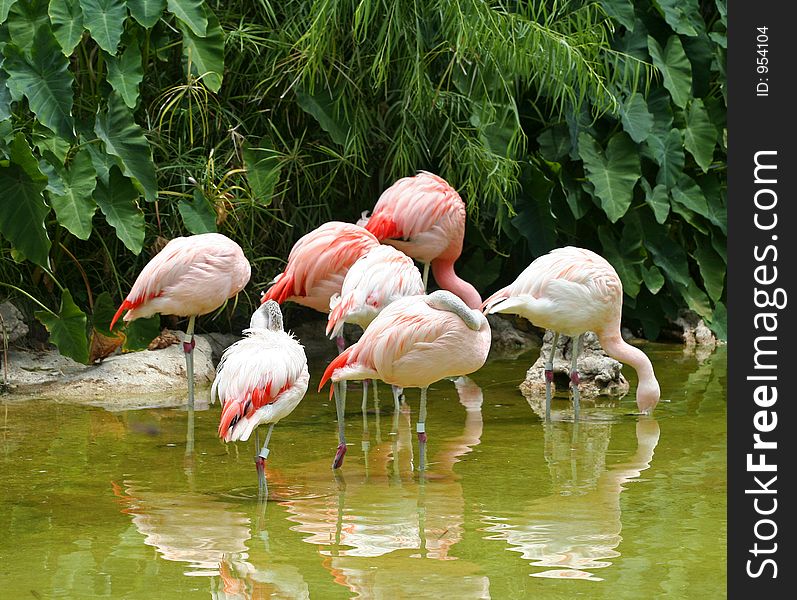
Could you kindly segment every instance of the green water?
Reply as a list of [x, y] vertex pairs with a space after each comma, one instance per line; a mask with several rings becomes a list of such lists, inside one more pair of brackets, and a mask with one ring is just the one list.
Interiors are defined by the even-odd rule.
[[[585, 407], [580, 422], [574, 425], [564, 399], [554, 403], [554, 422], [546, 426], [516, 389], [533, 357], [491, 361], [458, 391], [451, 381], [440, 382], [429, 391], [429, 463], [425, 479], [419, 482], [414, 424], [419, 392], [408, 390], [409, 409], [398, 414], [396, 436], [389, 388], [381, 386], [381, 414], [369, 407], [366, 457], [358, 386], [351, 385], [347, 415], [348, 455], [337, 479], [329, 468], [337, 442], [333, 406], [325, 393], [309, 393], [295, 412], [275, 428], [268, 468], [270, 500], [263, 511], [258, 505], [253, 443], [225, 444], [217, 439], [218, 405], [195, 413], [195, 455], [186, 458], [186, 412], [174, 408], [122, 412], [44, 401], [7, 402], [0, 407], [0, 591], [2, 598], [433, 598], [720, 598], [725, 596], [725, 437], [726, 356], [722, 349], [701, 363], [674, 345], [647, 345], [665, 397], [652, 418], [632, 416], [633, 395], [606, 405]], [[316, 383], [322, 363], [312, 365]]]

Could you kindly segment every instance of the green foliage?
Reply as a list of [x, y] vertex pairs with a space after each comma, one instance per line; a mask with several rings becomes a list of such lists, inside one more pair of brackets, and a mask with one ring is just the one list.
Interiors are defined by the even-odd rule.
[[74, 302], [70, 290], [64, 290], [61, 300], [60, 311], [56, 314], [49, 311], [36, 311], [35, 316], [46, 328], [50, 334], [50, 341], [57, 346], [61, 354], [81, 363], [87, 363], [89, 356], [88, 340], [86, 335], [87, 319], [86, 315]]

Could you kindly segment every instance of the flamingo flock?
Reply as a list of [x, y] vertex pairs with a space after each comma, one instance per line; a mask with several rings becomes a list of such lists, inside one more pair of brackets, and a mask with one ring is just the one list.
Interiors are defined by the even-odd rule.
[[[558, 248], [532, 262], [515, 281], [483, 301], [476, 288], [455, 273], [454, 266], [462, 251], [467, 209], [457, 191], [437, 175], [423, 171], [413, 177], [403, 177], [383, 192], [371, 213], [356, 224], [331, 221], [302, 236], [291, 250], [284, 271], [275, 277], [261, 299], [243, 339], [228, 347], [221, 358], [211, 392], [212, 402], [218, 396], [222, 406], [218, 435], [227, 442], [247, 440], [260, 424], [269, 424], [265, 443], [256, 458], [260, 491], [266, 490], [264, 463], [273, 426], [292, 412], [306, 393], [310, 378], [305, 351], [293, 335], [284, 331], [280, 304], [290, 300], [328, 315], [326, 333], [336, 339], [339, 354], [326, 368], [320, 380], [319, 391], [329, 381], [336, 401], [339, 440], [332, 469], [341, 467], [346, 450], [344, 424], [347, 380], [381, 380], [391, 385], [397, 408], [402, 388], [420, 387], [421, 397], [416, 429], [420, 452], [420, 471], [425, 468], [427, 388], [436, 381], [471, 374], [483, 366], [490, 348], [491, 331], [485, 314], [516, 314], [555, 333], [553, 348], [560, 333], [575, 338], [570, 378], [576, 419], [580, 411], [577, 361], [581, 334], [593, 330], [607, 354], [635, 369], [639, 377], [636, 399], [640, 413], [652, 413], [661, 393], [649, 358], [621, 338], [622, 283], [610, 263], [592, 251], [573, 247]], [[214, 311], [245, 288], [252, 270], [240, 246], [222, 234], [211, 233], [173, 239], [144, 267], [113, 319], [112, 326], [123, 313], [125, 322], [157, 313], [189, 317], [183, 345], [186, 357], [189, 409], [193, 409], [193, 334], [196, 317]], [[365, 330], [358, 342], [346, 349], [341, 330], [346, 322], [357, 324]], [[553, 349], [546, 361], [546, 419], [550, 419]], [[440, 290], [426, 293], [430, 270]], [[423, 265], [423, 276], [414, 264], [413, 258]]]

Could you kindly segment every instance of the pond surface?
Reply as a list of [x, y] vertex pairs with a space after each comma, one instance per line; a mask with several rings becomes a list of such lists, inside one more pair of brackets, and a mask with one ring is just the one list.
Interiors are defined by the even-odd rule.
[[[270, 499], [265, 509], [258, 506], [253, 442], [224, 445], [216, 436], [219, 406], [195, 413], [195, 452], [186, 457], [186, 412], [178, 409], [123, 411], [39, 401], [0, 404], [0, 595], [4, 598], [423, 598], [716, 598], [725, 597], [726, 486], [726, 354], [722, 348], [700, 363], [677, 346], [650, 343], [644, 348], [652, 358], [665, 399], [652, 418], [633, 416], [633, 392], [621, 400], [584, 406], [580, 422], [574, 424], [565, 394], [554, 403], [553, 422], [546, 425], [516, 388], [535, 356], [491, 361], [468, 380], [440, 382], [429, 391], [428, 468], [422, 480], [413, 468], [418, 458], [414, 427], [419, 391], [407, 391], [408, 405], [394, 418], [389, 388], [381, 384], [379, 413], [370, 400], [366, 435], [359, 405], [360, 386], [351, 383], [347, 411], [348, 454], [337, 478], [329, 469], [337, 443], [333, 404], [326, 393], [309, 393], [294, 413], [275, 427], [267, 469]], [[323, 364], [311, 364], [314, 391]]]

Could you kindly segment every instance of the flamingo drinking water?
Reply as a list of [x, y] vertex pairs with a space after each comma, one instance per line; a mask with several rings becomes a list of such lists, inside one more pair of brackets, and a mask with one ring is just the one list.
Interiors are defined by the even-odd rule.
[[577, 360], [582, 333], [594, 330], [603, 349], [610, 356], [635, 368], [639, 379], [636, 398], [639, 411], [650, 414], [660, 399], [660, 389], [649, 358], [640, 350], [624, 341], [619, 330], [622, 310], [622, 284], [616, 271], [604, 258], [589, 250], [573, 247], [555, 249], [533, 261], [517, 278], [514, 282], [486, 299], [483, 305], [486, 313], [504, 313], [520, 315], [538, 326], [551, 330], [555, 333], [550, 355], [545, 366], [546, 388], [546, 416], [550, 419], [551, 385], [553, 378], [553, 359], [559, 333], [575, 337], [570, 375], [576, 414], [579, 408]]
[[130, 292], [112, 319], [111, 330], [123, 312], [127, 311], [122, 320], [126, 322], [151, 316], [156, 313], [189, 317], [183, 348], [185, 353], [188, 379], [188, 408], [193, 411], [194, 399], [193, 352], [195, 345], [193, 334], [196, 317], [213, 311], [244, 288], [251, 276], [251, 267], [240, 246], [222, 234], [214, 232], [172, 239], [144, 268], [137, 278]]

